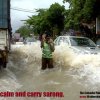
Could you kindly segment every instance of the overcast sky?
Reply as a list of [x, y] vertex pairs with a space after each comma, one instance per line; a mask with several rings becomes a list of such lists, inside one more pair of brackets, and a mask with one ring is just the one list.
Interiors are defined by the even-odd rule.
[[[68, 4], [63, 4], [63, 1], [62, 3], [63, 0], [11, 0], [11, 18], [12, 30], [13, 32], [21, 26], [23, 25], [23, 21], [21, 20], [24, 20], [28, 18], [28, 16], [31, 16], [36, 13], [34, 11], [36, 10], [34, 9], [45, 8], [49, 8], [51, 4], [55, 3], [56, 2], [60, 4], [61, 5], [65, 5], [65, 8], [68, 9]], [[19, 9], [20, 8], [30, 11], [34, 12], [34, 13], [25, 12], [14, 10], [15, 9]]]

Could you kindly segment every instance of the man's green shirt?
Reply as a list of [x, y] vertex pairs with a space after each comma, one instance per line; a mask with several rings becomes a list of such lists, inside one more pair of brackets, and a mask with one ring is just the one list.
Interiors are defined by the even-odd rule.
[[48, 43], [44, 42], [43, 44], [42, 53], [42, 57], [45, 58], [52, 58], [52, 52], [50, 48], [50, 45]]

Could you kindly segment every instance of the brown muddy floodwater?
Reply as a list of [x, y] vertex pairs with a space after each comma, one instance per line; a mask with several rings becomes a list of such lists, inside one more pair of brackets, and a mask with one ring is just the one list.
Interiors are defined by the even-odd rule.
[[[75, 55], [68, 47], [64, 46], [60, 46], [56, 47], [56, 49], [53, 55], [54, 59], [54, 64], [55, 68], [50, 70], [48, 69], [44, 71], [41, 70], [41, 56], [42, 54], [39, 41], [35, 43], [28, 45], [12, 45], [12, 49], [9, 55], [9, 61], [7, 69], [2, 69], [0, 72], [0, 93], [3, 92], [9, 91], [12, 92], [37, 92], [41, 93], [48, 92], [55, 92], [53, 93], [59, 92], [63, 93], [64, 97], [47, 97], [42, 95], [41, 97], [36, 96], [36, 97], [10, 97], [0, 97], [0, 100], [82, 100], [80, 99], [89, 100], [99, 100], [100, 98], [80, 98], [80, 96], [87, 96], [88, 94], [80, 94], [80, 92], [100, 92], [100, 55]], [[89, 94], [91, 96], [91, 95], [94, 96], [98, 94], [96, 94]], [[100, 97], [100, 94], [97, 95], [99, 95]]]

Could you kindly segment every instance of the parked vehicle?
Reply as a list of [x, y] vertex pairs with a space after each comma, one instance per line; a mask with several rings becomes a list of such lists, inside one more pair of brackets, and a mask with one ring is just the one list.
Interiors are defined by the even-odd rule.
[[61, 45], [62, 43], [72, 49], [75, 53], [80, 54], [99, 54], [100, 52], [100, 50], [96, 45], [91, 39], [85, 37], [71, 36], [60, 36], [56, 38], [54, 42], [55, 45], [58, 46], [56, 45]]
[[5, 30], [0, 30], [0, 66], [4, 66], [2, 67], [6, 68], [6, 65], [8, 61], [8, 55], [9, 43], [9, 39], [8, 38], [10, 37], [7, 37], [7, 31]]
[[11, 28], [10, 13], [10, 0], [0, 0], [0, 69], [2, 65], [5, 69], [8, 61], [8, 51], [10, 50], [10, 46], [11, 34]]
[[30, 38], [32, 37], [28, 38], [30, 37], [26, 38], [25, 42], [27, 43], [25, 44], [32, 44], [37, 41], [35, 38]]

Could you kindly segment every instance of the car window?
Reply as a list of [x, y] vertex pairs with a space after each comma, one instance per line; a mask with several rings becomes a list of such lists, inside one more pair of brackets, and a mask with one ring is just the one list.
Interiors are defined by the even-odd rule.
[[54, 42], [55, 45], [58, 45], [58, 42], [59, 38], [56, 38]]
[[64, 37], [63, 38], [64, 43], [69, 44], [68, 39]]
[[60, 45], [63, 41], [63, 37], [60, 37], [58, 41], [58, 45]]
[[34, 38], [28, 38], [27, 37], [26, 42], [35, 42], [37, 40]]
[[58, 45], [60, 45], [62, 43], [69, 44], [67, 38], [63, 37], [60, 37], [59, 41], [58, 39]]
[[95, 47], [96, 46], [94, 42], [91, 40], [87, 38], [77, 38], [71, 37], [70, 39], [72, 47], [73, 46], [82, 46], [91, 47]]

